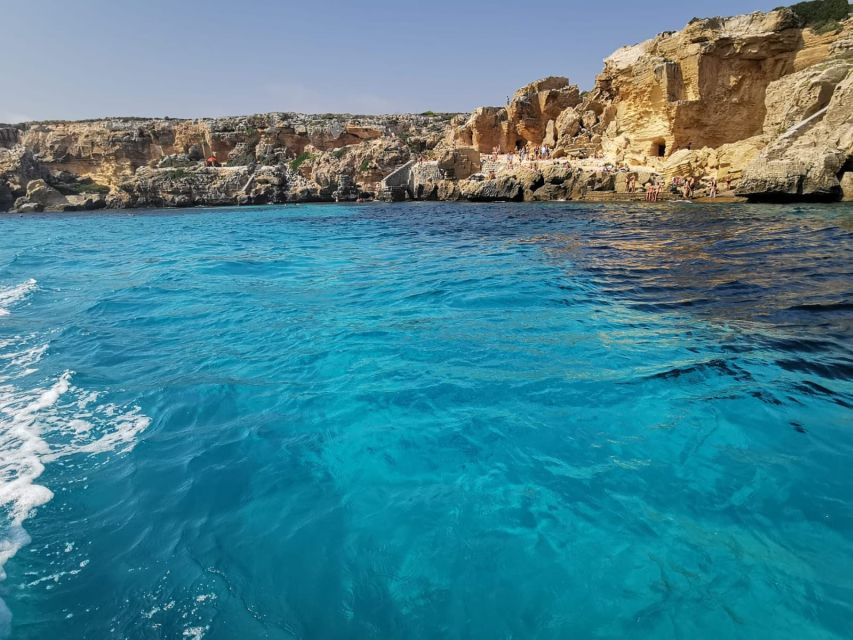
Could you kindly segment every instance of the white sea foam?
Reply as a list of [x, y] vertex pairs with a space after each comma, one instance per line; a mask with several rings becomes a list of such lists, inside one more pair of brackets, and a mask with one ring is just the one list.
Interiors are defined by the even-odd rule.
[[54, 493], [37, 482], [44, 470], [44, 465], [63, 457], [78, 454], [94, 454], [131, 449], [139, 433], [151, 422], [137, 407], [122, 408], [112, 404], [97, 405], [97, 396], [75, 387], [72, 383], [72, 372], [66, 371], [49, 386], [23, 391], [11, 384], [0, 384], [0, 507], [5, 517], [0, 527], [0, 580], [5, 578], [4, 565], [23, 546], [31, 541], [22, 524], [36, 508], [50, 501]]
[[[5, 579], [4, 564], [31, 540], [23, 525], [36, 509], [53, 499], [52, 491], [38, 482], [47, 464], [70, 455], [89, 455], [128, 450], [133, 447], [137, 437], [151, 422], [138, 407], [101, 403], [97, 392], [79, 389], [72, 384], [73, 372], [67, 371], [42, 385], [24, 387], [22, 381], [32, 377], [50, 347], [42, 335], [23, 335], [0, 339], [0, 580]], [[36, 279], [30, 279], [18, 285], [0, 289], [0, 317], [10, 315], [12, 308], [37, 288]], [[9, 634], [11, 614], [0, 598], [0, 638]], [[75, 569], [38, 579], [30, 584], [59, 579], [63, 575], [73, 575], [85, 569], [86, 560]]]
[[37, 286], [37, 281], [31, 278], [20, 284], [12, 287], [4, 288], [0, 288], [0, 316], [9, 315], [9, 307], [17, 302], [27, 297]]

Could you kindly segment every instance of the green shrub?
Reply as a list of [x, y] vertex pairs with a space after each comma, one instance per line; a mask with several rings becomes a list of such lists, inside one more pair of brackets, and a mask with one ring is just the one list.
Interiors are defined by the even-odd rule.
[[305, 162], [311, 160], [313, 156], [308, 152], [302, 152], [295, 158], [290, 162], [290, 167], [294, 172], [298, 170], [301, 165]]
[[370, 163], [368, 159], [365, 158], [361, 163], [359, 170], [360, 172], [364, 172], [368, 171], [370, 167]]
[[805, 25], [820, 33], [825, 33], [839, 27], [838, 21], [846, 19], [850, 12], [850, 7], [847, 0], [812, 0], [795, 4], [789, 7], [792, 11], [802, 19]]
[[419, 115], [427, 117], [435, 117], [437, 114], [434, 112], [430, 110], [431, 111], [426, 111], [419, 114]]
[[842, 26], [839, 22], [834, 20], [831, 20], [814, 27], [814, 31], [818, 34], [824, 34], [841, 30]]
[[341, 159], [345, 154], [347, 149], [343, 148], [338, 148], [332, 152], [333, 157], [337, 159]]

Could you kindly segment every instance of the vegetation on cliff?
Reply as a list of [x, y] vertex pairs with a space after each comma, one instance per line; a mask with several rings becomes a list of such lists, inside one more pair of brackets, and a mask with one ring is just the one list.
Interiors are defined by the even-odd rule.
[[792, 5], [789, 7], [796, 15], [802, 19], [804, 25], [810, 27], [819, 33], [823, 33], [840, 28], [840, 22], [848, 17], [851, 10], [847, 0], [811, 0]]

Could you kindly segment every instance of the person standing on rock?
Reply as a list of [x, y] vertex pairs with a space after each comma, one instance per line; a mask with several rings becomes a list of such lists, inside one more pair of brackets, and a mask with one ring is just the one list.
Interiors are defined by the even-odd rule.
[[710, 186], [710, 198], [716, 198], [717, 196], [718, 185], [716, 176], [712, 176]]

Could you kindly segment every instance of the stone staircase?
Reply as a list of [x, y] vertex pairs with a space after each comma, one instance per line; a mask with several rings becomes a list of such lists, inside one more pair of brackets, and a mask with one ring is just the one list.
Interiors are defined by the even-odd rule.
[[481, 159], [481, 173], [488, 176], [491, 172], [497, 173], [501, 170], [507, 166], [505, 162], [488, 159]]
[[409, 184], [410, 182], [412, 169], [417, 163], [416, 159], [410, 161], [399, 167], [392, 172], [381, 181], [377, 195], [377, 199], [388, 202], [399, 202], [411, 197]]

